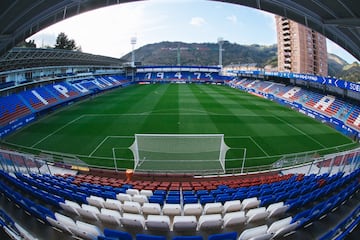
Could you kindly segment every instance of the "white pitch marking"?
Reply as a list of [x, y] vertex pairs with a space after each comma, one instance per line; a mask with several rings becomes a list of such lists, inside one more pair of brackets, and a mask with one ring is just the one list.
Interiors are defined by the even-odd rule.
[[69, 122], [56, 130], [48, 135], [41, 139], [30, 147], [34, 148], [37, 145], [50, 137], [63, 129], [71, 124], [75, 122], [84, 116], [85, 115], [82, 115], [77, 118]]
[[284, 120], [276, 116], [273, 117], [284, 123], [290, 127], [294, 129], [303, 135], [307, 137], [313, 141], [314, 142], [318, 144], [324, 148], [325, 148], [327, 147], [320, 142], [315, 139], [301, 130]]

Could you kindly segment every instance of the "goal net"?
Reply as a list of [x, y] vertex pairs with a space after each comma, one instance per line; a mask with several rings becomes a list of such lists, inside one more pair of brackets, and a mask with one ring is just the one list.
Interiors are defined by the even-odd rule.
[[197, 172], [201, 171], [214, 172], [225, 172], [225, 159], [226, 153], [229, 148], [225, 143], [223, 134], [135, 134], [135, 141], [130, 147], [134, 157], [134, 170], [153, 171], [192, 172]]

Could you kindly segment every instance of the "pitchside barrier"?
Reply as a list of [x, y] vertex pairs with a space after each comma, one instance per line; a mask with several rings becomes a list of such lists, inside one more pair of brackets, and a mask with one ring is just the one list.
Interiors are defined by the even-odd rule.
[[[244, 174], [258, 172], [263, 172], [276, 171], [286, 173], [286, 171], [313, 173], [317, 174], [326, 172], [331, 174], [343, 171], [351, 172], [360, 167], [360, 148], [331, 154], [321, 155], [313, 152], [293, 154], [282, 157], [280, 160], [270, 165], [265, 165], [253, 167], [245, 167], [234, 169], [226, 169], [226, 174]], [[36, 173], [49, 174], [54, 174], [53, 170], [53, 166], [69, 169], [85, 171], [89, 169], [88, 165], [80, 160], [76, 157], [71, 155], [61, 155], [48, 152], [37, 155], [26, 154], [13, 151], [0, 149], [0, 169], [9, 172]], [[223, 167], [218, 167], [218, 171], [203, 170], [205, 171], [196, 170], [195, 175], [202, 176], [212, 174], [222, 175], [224, 172], [222, 168]], [[155, 170], [144, 170], [147, 172], [159, 172]], [[161, 172], [175, 172], [170, 170], [163, 170]], [[157, 161], [152, 161], [152, 164], [158, 164]], [[182, 170], [177, 172], [186, 172], [182, 167]], [[217, 160], [219, 166], [221, 166], [220, 161]], [[137, 169], [140, 170], [139, 168], [140, 160]], [[189, 172], [194, 172], [189, 170]]]

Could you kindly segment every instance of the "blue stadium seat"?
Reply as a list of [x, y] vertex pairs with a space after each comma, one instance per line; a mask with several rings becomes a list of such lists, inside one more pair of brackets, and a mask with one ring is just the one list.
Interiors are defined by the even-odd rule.
[[157, 203], [161, 205], [165, 204], [164, 203], [164, 197], [161, 195], [152, 195], [154, 196], [150, 196], [149, 199], [149, 203]]
[[175, 204], [180, 204], [180, 196], [176, 195], [172, 196], [167, 196], [166, 201], [166, 203]]
[[184, 196], [183, 199], [183, 203], [185, 204], [192, 203], [196, 203], [198, 202], [198, 198], [194, 196]]
[[230, 194], [222, 193], [224, 194], [219, 194], [217, 195], [215, 200], [216, 202], [220, 202], [224, 204], [227, 200], [228, 201], [232, 200], [232, 196], [228, 195]]
[[195, 192], [192, 190], [184, 190], [186, 191], [182, 191], [183, 196], [189, 196], [187, 195], [195, 196]]
[[201, 195], [200, 198], [200, 202], [203, 206], [204, 205], [207, 203], [211, 203], [215, 202], [215, 198], [211, 195]]
[[226, 232], [228, 233], [213, 234], [208, 237], [208, 240], [236, 240], [237, 238], [237, 232]]
[[128, 240], [132, 240], [132, 237], [130, 233], [117, 230], [115, 230], [106, 228], [105, 227], [104, 232], [105, 237], [110, 237], [115, 239]]
[[176, 236], [171, 239], [173, 240], [203, 240], [203, 237], [201, 236]]
[[136, 240], [166, 240], [166, 237], [164, 236], [149, 235], [147, 234], [136, 234]]

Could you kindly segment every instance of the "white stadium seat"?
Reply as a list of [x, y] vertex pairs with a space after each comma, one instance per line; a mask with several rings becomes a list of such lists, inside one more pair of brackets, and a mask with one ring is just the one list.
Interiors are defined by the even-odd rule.
[[59, 204], [61, 207], [61, 208], [70, 213], [75, 215], [79, 216], [79, 213], [77, 209], [79, 209], [82, 207], [77, 203], [69, 200], [65, 200], [65, 202], [64, 203], [60, 202]]
[[116, 196], [117, 200], [121, 201], [122, 203], [126, 201], [130, 201], [132, 200], [132, 196], [130, 194], [122, 193], [118, 193]]
[[56, 219], [54, 219], [50, 217], [47, 216], [46, 218], [49, 223], [53, 226], [64, 231], [69, 232], [67, 233], [72, 233], [69, 227], [76, 227], [76, 223], [75, 222], [73, 219], [69, 217], [56, 212], [54, 213]]
[[141, 230], [145, 229], [145, 219], [143, 215], [137, 214], [128, 213], [124, 213], [121, 219], [120, 220], [121, 224], [126, 228], [137, 230]]
[[140, 189], [140, 195], [144, 195], [148, 197], [152, 196], [153, 195], [153, 191], [151, 190], [142, 189], [141, 191]]
[[90, 240], [95, 239], [100, 235], [102, 235], [102, 233], [98, 227], [94, 225], [80, 221], [76, 221], [76, 227], [70, 227], [70, 229], [73, 233], [75, 235], [83, 239], [87, 239]]
[[146, 218], [145, 224], [148, 230], [163, 231], [169, 231], [170, 229], [170, 220], [169, 216], [163, 215], [148, 215], [147, 220]]
[[223, 206], [221, 202], [216, 202], [214, 203], [206, 203], [204, 207], [204, 214], [211, 214], [222, 213], [223, 209]]
[[140, 193], [138, 189], [127, 189], [126, 192], [126, 194], [128, 194], [132, 196], [137, 195], [141, 194]]
[[248, 198], [243, 200], [242, 203], [242, 210], [247, 210], [253, 208], [255, 208], [259, 206], [260, 202], [256, 197], [251, 197], [253, 198]]
[[[267, 234], [267, 229], [268, 229], [267, 225], [262, 225], [260, 226], [248, 229], [245, 229], [240, 235], [238, 239], [239, 240], [249, 240], [255, 237], [259, 237], [264, 235], [269, 236], [268, 232]], [[272, 238], [271, 237], [271, 234], [270, 237], [268, 239]]]
[[241, 201], [239, 200], [233, 200], [229, 201], [226, 201], [224, 204], [224, 211], [225, 213], [237, 211], [240, 211], [242, 207]]
[[236, 226], [236, 227], [245, 225], [247, 218], [244, 211], [238, 211], [234, 212], [230, 212], [225, 214], [223, 218], [224, 222], [224, 227], [231, 227]]
[[120, 213], [118, 211], [104, 208], [103, 207], [98, 215], [97, 215], [98, 217], [102, 222], [114, 225], [120, 225], [120, 221], [121, 217]]
[[[284, 226], [283, 226], [274, 233], [273, 232], [273, 237], [275, 238], [279, 238], [293, 231], [300, 225], [300, 221], [297, 221], [293, 223], [287, 224], [286, 225], [284, 222], [289, 221], [290, 220], [284, 220], [283, 224], [284, 223]], [[275, 229], [275, 227], [272, 228]], [[281, 221], [280, 219], [279, 221]]]
[[290, 225], [291, 221], [292, 221], [292, 217], [289, 217], [273, 222], [270, 226], [267, 231], [269, 233], [274, 234], [279, 230]]
[[277, 217], [282, 215], [288, 210], [289, 206], [290, 205], [284, 205], [284, 203], [282, 202], [277, 202], [279, 203], [275, 203], [268, 206], [266, 211], [269, 212], [269, 218]]
[[160, 215], [161, 213], [161, 208], [160, 204], [156, 203], [144, 203], [141, 208], [143, 214], [146, 215]]
[[81, 217], [96, 221], [98, 220], [98, 218], [97, 216], [100, 212], [98, 208], [90, 205], [84, 204], [82, 204], [82, 206], [78, 211]]
[[135, 195], [132, 197], [132, 201], [140, 203], [142, 205], [143, 203], [147, 203], [148, 201], [148, 200], [147, 196], [143, 195]]
[[92, 195], [86, 198], [86, 199], [89, 205], [95, 206], [99, 208], [103, 208], [104, 206], [104, 202], [105, 202], [104, 198], [96, 196], [92, 196]]
[[223, 224], [223, 220], [221, 214], [211, 214], [207, 215], [204, 215], [200, 216], [198, 223], [198, 229], [201, 230], [206, 230], [204, 231], [210, 230], [212, 231], [221, 229]]
[[173, 223], [173, 231], [179, 232], [186, 231], [195, 231], [197, 227], [197, 221], [196, 216], [174, 216]]
[[267, 217], [269, 213], [267, 212], [265, 207], [262, 207], [258, 208], [250, 209], [246, 214], [247, 220], [247, 224], [258, 221], [265, 220]]
[[123, 213], [124, 212], [129, 213], [133, 213], [137, 214], [141, 213], [141, 207], [140, 203], [137, 202], [125, 201], [122, 206]]
[[169, 216], [176, 215], [181, 215], [181, 210], [182, 212], [181, 205], [179, 204], [167, 204], [165, 203], [162, 209], [163, 214], [166, 215], [171, 215]]
[[122, 205], [120, 201], [115, 199], [106, 199], [106, 201], [104, 203], [104, 207], [108, 209], [116, 210], [120, 212], [122, 209]]
[[201, 204], [199, 203], [189, 203], [184, 205], [184, 215], [194, 215], [198, 216], [202, 214], [203, 210], [203, 208]]

